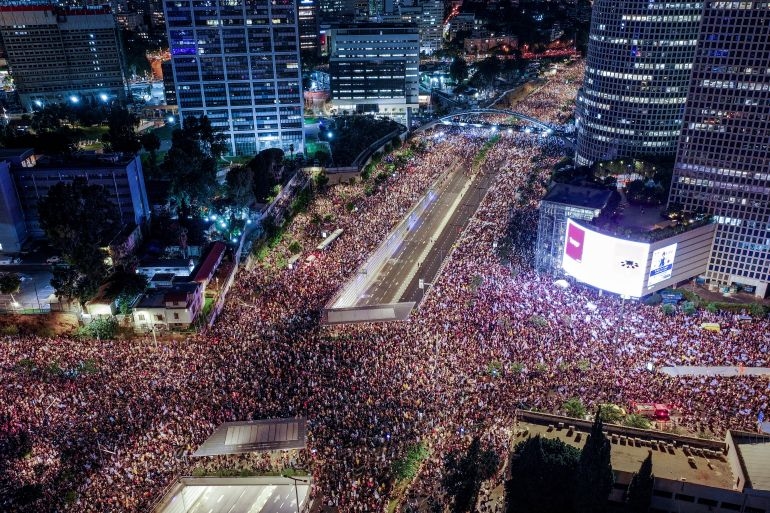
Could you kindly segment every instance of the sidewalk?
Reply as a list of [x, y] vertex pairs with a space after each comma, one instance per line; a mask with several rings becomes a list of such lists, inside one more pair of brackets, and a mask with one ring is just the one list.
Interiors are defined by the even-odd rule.
[[762, 375], [770, 375], [770, 367], [749, 367], [727, 366], [678, 366], [674, 367], [661, 367], [659, 371], [670, 376], [728, 376], [751, 375], [755, 376]]

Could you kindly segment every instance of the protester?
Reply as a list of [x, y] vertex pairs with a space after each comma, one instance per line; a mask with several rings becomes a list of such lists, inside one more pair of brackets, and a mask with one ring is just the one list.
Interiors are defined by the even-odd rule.
[[[753, 429], [758, 412], [767, 410], [767, 377], [671, 377], [646, 370], [646, 365], [767, 365], [770, 325], [763, 319], [742, 330], [713, 333], [699, 329], [700, 322], [724, 320], [724, 314], [664, 315], [659, 308], [628, 303], [576, 286], [564, 290], [553, 286], [553, 277], [534, 272], [528, 259], [529, 248], [514, 247], [510, 263], [502, 262], [494, 248], [505, 232], [512, 208], [535, 208], [550, 169], [567, 151], [560, 139], [516, 132], [501, 133], [477, 171], [494, 174], [494, 182], [420, 307], [404, 322], [321, 327], [320, 310], [434, 181], [454, 165], [470, 170], [491, 129], [438, 128], [412, 140], [406, 147], [377, 165], [368, 182], [334, 186], [290, 225], [281, 243], [261, 266], [240, 271], [221, 316], [211, 331], [153, 345], [150, 341], [71, 340], [67, 338], [5, 337], [0, 362], [0, 431], [5, 440], [0, 457], [0, 509], [7, 511], [146, 512], [176, 476], [226, 467], [264, 470], [293, 466], [308, 469], [314, 480], [313, 497], [344, 512], [385, 512], [393, 483], [392, 465], [411, 446], [421, 442], [432, 449], [407, 493], [406, 504], [447, 503], [441, 483], [443, 457], [451, 451], [463, 449], [474, 434], [505, 456], [517, 406], [559, 412], [565, 400], [578, 396], [591, 411], [600, 403], [663, 402], [675, 404], [678, 429], [722, 437], [728, 428]], [[190, 456], [221, 422], [294, 416], [308, 417], [308, 449], [294, 453], [197, 459]], [[551, 98], [566, 98], [565, 79], [558, 75], [520, 106], [533, 115], [556, 123], [564, 118], [547, 108]], [[309, 263], [306, 259], [327, 231], [343, 227], [343, 236]], [[11, 495], [26, 485], [38, 486], [41, 497], [25, 507]], [[303, 249], [303, 257], [293, 269], [282, 264], [295, 240]]]

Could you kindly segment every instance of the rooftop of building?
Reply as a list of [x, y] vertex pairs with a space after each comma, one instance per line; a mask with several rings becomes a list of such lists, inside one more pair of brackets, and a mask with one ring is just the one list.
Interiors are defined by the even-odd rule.
[[543, 198], [542, 201], [577, 206], [594, 209], [602, 209], [607, 206], [612, 196], [613, 191], [611, 189], [581, 185], [577, 185], [561, 183], [555, 183]]
[[176, 275], [172, 273], [157, 273], [153, 275], [153, 277], [149, 280], [152, 282], [170, 282], [178, 275]]
[[138, 300], [133, 306], [133, 308], [165, 308], [167, 301], [185, 301], [188, 295], [195, 292], [200, 284], [193, 282], [175, 282], [169, 287], [164, 287], [151, 290], [140, 296]]
[[34, 154], [34, 150], [31, 148], [0, 148], [0, 160], [19, 160], [24, 159]]
[[418, 28], [416, 24], [403, 22], [384, 22], [380, 23], [376, 22], [354, 22], [352, 23], [341, 23], [333, 25], [333, 28], [338, 31], [340, 30], [351, 31], [359, 30], [363, 31], [380, 30], [403, 30], [408, 29], [417, 32]]
[[53, 155], [35, 154], [33, 148], [1, 148], [0, 153], [0, 160], [9, 161], [13, 169], [30, 169], [34, 170], [63, 169], [103, 168], [107, 167], [124, 168], [135, 159], [135, 155], [126, 153], [111, 153], [79, 152], [72, 155]]
[[38, 156], [35, 167], [43, 169], [48, 168], [56, 168], [58, 169], [92, 167], [124, 167], [135, 159], [135, 155], [124, 153], [108, 153], [80, 152], [69, 156], [62, 156], [44, 155]]
[[212, 244], [205, 255], [200, 261], [198, 267], [191, 274], [193, 281], [203, 281], [209, 279], [223, 255], [227, 247], [223, 242], [217, 241]]
[[106, 1], [103, 5], [81, 5], [77, 6], [59, 5], [53, 0], [5, 0], [0, 8], [0, 12], [46, 11], [54, 11], [58, 14], [67, 15], [80, 15], [109, 14], [112, 12], [110, 7]]
[[156, 291], [154, 292], [148, 292], [140, 296], [137, 302], [133, 306], [134, 309], [139, 308], [161, 308], [165, 307], [165, 298], [164, 300], [165, 293], [162, 291]]
[[753, 489], [762, 490], [770, 490], [770, 435], [758, 433], [753, 433], [737, 431], [732, 431], [731, 435], [739, 456], [747, 481], [747, 486]]
[[187, 268], [191, 267], [192, 259], [178, 258], [165, 259], [155, 258], [147, 258], [149, 259], [142, 260], [138, 266], [138, 268]]
[[[657, 431], [637, 429], [620, 426], [605, 424], [603, 428], [611, 442], [611, 462], [614, 470], [630, 474], [638, 471], [643, 461], [651, 451], [653, 462], [653, 472], [656, 477], [732, 490], [734, 482], [732, 470], [723, 451], [725, 443], [689, 437], [685, 437]], [[519, 420], [515, 444], [529, 436], [540, 435], [545, 438], [558, 439], [567, 444], [580, 449], [585, 444], [592, 423], [587, 421], [525, 411], [519, 411]]]

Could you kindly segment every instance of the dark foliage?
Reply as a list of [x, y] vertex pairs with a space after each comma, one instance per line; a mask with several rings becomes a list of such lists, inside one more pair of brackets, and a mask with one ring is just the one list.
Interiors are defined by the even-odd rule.
[[482, 448], [479, 438], [475, 437], [472, 441], [467, 451], [463, 454], [456, 452], [450, 453], [445, 460], [445, 473], [442, 483], [448, 494], [453, 498], [452, 509], [453, 513], [469, 512], [475, 503], [480, 486], [483, 481], [493, 476], [500, 463], [498, 454], [492, 448]]
[[569, 513], [572, 509], [572, 486], [580, 455], [579, 450], [557, 439], [546, 439], [536, 436], [520, 443], [516, 446], [511, 462], [511, 479], [506, 482], [506, 512], [511, 513]]
[[614, 478], [610, 459], [611, 451], [611, 446], [609, 441], [602, 431], [603, 426], [600, 410], [596, 415], [591, 431], [581, 452], [576, 474], [573, 503], [574, 513], [600, 513], [607, 510], [607, 500], [612, 489]]

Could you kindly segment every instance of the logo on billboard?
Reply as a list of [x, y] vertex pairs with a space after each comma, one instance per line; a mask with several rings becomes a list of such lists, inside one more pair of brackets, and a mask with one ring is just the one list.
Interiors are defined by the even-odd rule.
[[621, 261], [620, 266], [626, 269], [635, 269], [639, 268], [639, 263], [635, 261], [631, 260], [625, 260]]
[[569, 224], [568, 226], [565, 253], [572, 259], [578, 262], [582, 261], [584, 247], [585, 231], [577, 225]]

